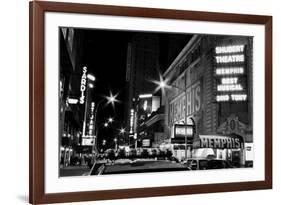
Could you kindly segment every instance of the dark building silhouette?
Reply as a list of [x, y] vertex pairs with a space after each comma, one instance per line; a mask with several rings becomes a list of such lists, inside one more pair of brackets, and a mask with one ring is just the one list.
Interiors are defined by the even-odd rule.
[[137, 118], [136, 114], [137, 110], [137, 104], [138, 98], [140, 94], [150, 94], [154, 91], [155, 85], [149, 81], [159, 78], [159, 69], [158, 71], [159, 63], [159, 40], [158, 35], [154, 34], [144, 34], [136, 34], [128, 45], [127, 56], [126, 78], [127, 86], [127, 99], [126, 97], [127, 104], [127, 108], [125, 112], [125, 117], [127, 124], [127, 128], [131, 132], [128, 134], [133, 134], [136, 130], [137, 123], [135, 119], [133, 125], [134, 126], [133, 130], [131, 129], [132, 125], [132, 110], [134, 110], [134, 118]]

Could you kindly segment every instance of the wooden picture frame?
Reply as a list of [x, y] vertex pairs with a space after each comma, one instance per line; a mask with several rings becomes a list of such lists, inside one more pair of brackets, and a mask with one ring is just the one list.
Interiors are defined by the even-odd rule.
[[[29, 58], [30, 65], [29, 82], [29, 90], [30, 94], [29, 101], [29, 130], [30, 134], [29, 141], [29, 202], [33, 204], [46, 203], [73, 202], [95, 200], [103, 200], [142, 197], [165, 196], [176, 195], [235, 191], [265, 189], [272, 189], [272, 17], [268, 16], [222, 13], [191, 11], [145, 8], [97, 5], [87, 4], [65, 3], [37, 1], [32, 1], [29, 6], [30, 33], [29, 38], [30, 51]], [[264, 52], [265, 60], [264, 70], [265, 78], [265, 142], [264, 146], [265, 152], [265, 171], [265, 179], [261, 181], [238, 182], [210, 184], [186, 185], [142, 188], [124, 189], [75, 192], [61, 193], [45, 193], [44, 183], [45, 167], [44, 161], [45, 151], [44, 142], [45, 134], [45, 113], [44, 109], [46, 96], [45, 95], [44, 65], [45, 61], [44, 54], [45, 52], [44, 37], [44, 21], [46, 12], [61, 12], [81, 14], [89, 14], [119, 16], [163, 19], [190, 20], [208, 22], [240, 23], [247, 24], [261, 25], [265, 27], [265, 48]]]

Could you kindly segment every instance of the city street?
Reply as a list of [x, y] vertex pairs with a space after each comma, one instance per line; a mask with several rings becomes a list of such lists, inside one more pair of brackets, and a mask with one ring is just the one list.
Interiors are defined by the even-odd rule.
[[223, 36], [188, 34], [156, 33], [121, 31], [93, 30], [62, 27], [60, 31], [60, 93], [59, 97], [60, 109], [59, 133], [60, 139], [60, 164], [73, 166], [60, 168], [60, 176], [81, 176], [89, 174], [90, 168], [85, 166], [74, 166], [72, 165], [90, 163], [92, 158], [97, 161], [90, 175], [134, 173], [165, 171], [218, 169], [249, 167], [253, 167], [254, 145], [253, 141], [252, 124], [253, 115], [252, 108], [252, 82], [253, 36]]
[[61, 177], [68, 176], [81, 176], [88, 173], [90, 170], [91, 169], [87, 166], [67, 166], [69, 167], [60, 168], [60, 175]]

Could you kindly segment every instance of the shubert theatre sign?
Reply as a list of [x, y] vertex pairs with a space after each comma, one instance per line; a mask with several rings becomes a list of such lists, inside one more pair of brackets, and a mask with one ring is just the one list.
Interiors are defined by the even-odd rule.
[[229, 45], [225, 46], [219, 46], [215, 48], [215, 77], [217, 78], [217, 82], [216, 93], [217, 91], [216, 100], [218, 102], [243, 101], [247, 101], [247, 91], [246, 84], [247, 86], [246, 69], [246, 50], [245, 45]]

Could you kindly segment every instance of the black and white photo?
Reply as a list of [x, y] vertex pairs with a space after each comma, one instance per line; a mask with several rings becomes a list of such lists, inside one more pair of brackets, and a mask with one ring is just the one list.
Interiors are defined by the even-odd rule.
[[249, 36], [197, 34], [185, 33], [146, 32], [60, 27], [59, 32], [59, 139], [59, 157], [60, 177], [69, 176], [123, 174], [153, 172], [186, 171], [217, 169], [226, 169], [249, 168], [254, 167], [253, 114], [253, 37]]

